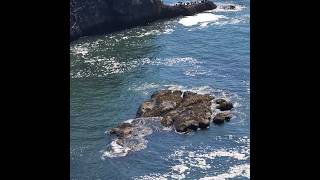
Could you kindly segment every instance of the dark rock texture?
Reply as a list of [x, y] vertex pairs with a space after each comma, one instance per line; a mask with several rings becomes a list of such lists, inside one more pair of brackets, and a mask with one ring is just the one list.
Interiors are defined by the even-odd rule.
[[84, 36], [107, 33], [127, 28], [138, 25], [143, 25], [156, 20], [175, 17], [185, 15], [192, 15], [207, 10], [215, 9], [216, 5], [212, 2], [208, 1], [191, 5], [180, 5], [172, 6], [164, 5], [161, 0], [70, 0], [70, 41], [76, 40], [80, 37]]
[[[117, 143], [120, 144], [129, 140], [136, 140], [135, 137], [143, 137], [150, 133], [151, 129], [148, 127], [153, 127], [152, 122], [156, 122], [162, 127], [169, 127], [173, 126], [177, 132], [188, 132], [200, 129], [205, 129], [210, 126], [211, 119], [213, 123], [220, 124], [230, 120], [232, 116], [230, 111], [225, 111], [233, 108], [232, 103], [227, 101], [224, 99], [214, 99], [214, 97], [208, 94], [199, 94], [189, 91], [183, 92], [179, 90], [160, 90], [151, 95], [151, 98], [140, 105], [136, 114], [136, 119], [130, 122], [125, 122], [120, 124], [116, 127], [111, 129], [108, 133], [115, 134], [118, 138]], [[213, 114], [212, 107], [220, 108], [221, 112], [219, 112], [212, 118]], [[148, 122], [150, 126], [147, 126]]]
[[137, 113], [137, 117], [155, 117], [159, 116], [163, 117], [161, 120], [161, 124], [167, 127], [173, 125], [178, 132], [186, 132], [200, 128], [205, 128], [209, 126], [212, 113], [211, 106], [211, 101], [214, 97], [207, 95], [202, 95], [191, 92], [184, 92], [183, 96], [181, 91], [162, 90], [157, 92], [152, 95], [150, 100], [145, 101], [139, 108]]
[[221, 124], [225, 122], [225, 121], [229, 121], [230, 120], [232, 116], [230, 112], [222, 112], [217, 114], [216, 114], [212, 121], [213, 121], [213, 123], [217, 124]]
[[233, 104], [231, 102], [223, 101], [225, 102], [220, 102], [218, 106], [216, 108], [221, 110], [222, 111], [231, 110], [233, 108]]

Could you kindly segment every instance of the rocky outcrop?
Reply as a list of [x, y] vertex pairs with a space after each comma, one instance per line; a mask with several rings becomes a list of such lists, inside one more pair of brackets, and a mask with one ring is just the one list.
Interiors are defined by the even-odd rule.
[[[124, 122], [120, 123], [117, 127], [113, 128], [108, 131], [110, 135], [114, 135], [115, 137], [105, 151], [103, 156], [114, 157], [124, 156], [128, 153], [138, 151], [146, 148], [148, 142], [147, 137], [155, 131], [160, 131], [174, 129], [178, 132], [185, 133], [201, 129], [205, 129], [209, 127], [211, 122], [220, 125], [232, 118], [231, 110], [224, 110], [225, 109], [230, 109], [232, 103], [224, 99], [215, 99], [212, 95], [206, 94], [199, 94], [189, 91], [183, 92], [179, 90], [161, 90], [151, 95], [151, 98], [142, 103], [138, 109], [135, 119], [130, 119]], [[229, 108], [221, 108], [222, 110], [216, 108], [220, 106], [227, 107]]]
[[[177, 90], [172, 91], [170, 90], [161, 90], [151, 95], [151, 99], [145, 101], [138, 109], [136, 116], [136, 118], [161, 117], [159, 120], [162, 126], [169, 127], [173, 126], [177, 132], [189, 132], [193, 130], [204, 129], [210, 126], [211, 119], [213, 123], [220, 124], [230, 120], [232, 116], [229, 110], [231, 110], [233, 107], [232, 103], [227, 101], [224, 99], [218, 99], [214, 100], [214, 97], [208, 94], [203, 95], [188, 91], [184, 92]], [[136, 127], [133, 123], [128, 123], [126, 122], [121, 124], [117, 127], [110, 130], [110, 134], [116, 134], [120, 138], [127, 138], [131, 136], [133, 131]], [[212, 105], [221, 111], [214, 115], [213, 116]]]
[[[173, 125], [177, 132], [188, 132], [194, 130], [200, 129], [204, 129], [208, 127], [212, 118], [212, 103], [215, 103], [216, 108], [224, 111], [231, 110], [233, 107], [232, 103], [227, 101], [223, 99], [218, 99], [213, 101], [214, 97], [208, 94], [204, 95], [199, 94], [192, 92], [187, 91], [183, 93], [178, 90], [173, 91], [169, 90], [164, 90], [156, 92], [152, 95], [150, 100], [145, 101], [139, 108], [137, 113], [137, 117], [162, 117], [161, 122], [162, 125], [168, 127]], [[231, 115], [226, 113], [220, 113], [215, 116], [215, 122], [219, 122], [219, 120], [223, 120], [223, 122], [231, 118]]]
[[161, 0], [70, 0], [70, 40], [73, 41], [80, 37], [85, 36], [106, 33], [115, 31], [138, 25], [143, 25], [156, 20], [186, 15], [192, 15], [207, 10], [215, 9], [216, 5], [209, 1], [203, 1], [200, 3], [189, 5], [178, 5], [172, 6], [164, 5]]

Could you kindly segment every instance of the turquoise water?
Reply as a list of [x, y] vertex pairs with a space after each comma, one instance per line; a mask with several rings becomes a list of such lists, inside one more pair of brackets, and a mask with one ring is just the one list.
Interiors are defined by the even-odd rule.
[[[218, 6], [217, 10], [206, 12], [190, 17], [181, 17], [165, 21], [160, 21], [147, 26], [139, 27], [106, 35], [82, 38], [70, 44], [71, 70], [71, 85], [70, 150], [70, 179], [202, 179], [227, 179], [250, 179], [250, 114], [250, 50], [249, 46], [250, 26], [250, 1], [245, 0], [237, 1], [214, 1]], [[179, 134], [169, 129], [155, 131], [150, 135], [146, 137], [145, 147], [140, 150], [119, 155], [110, 152], [114, 138], [105, 132], [123, 121], [134, 118], [138, 107], [144, 100], [148, 99], [154, 91], [167, 88], [189, 90], [201, 93], [210, 93], [216, 96], [222, 96], [229, 99], [235, 103], [234, 116], [229, 123], [219, 126], [211, 125], [208, 130], [194, 132], [186, 135]], [[221, 10], [221, 5], [232, 4], [236, 5], [236, 10]], [[167, 0], [166, 3], [173, 3], [178, 1]]]

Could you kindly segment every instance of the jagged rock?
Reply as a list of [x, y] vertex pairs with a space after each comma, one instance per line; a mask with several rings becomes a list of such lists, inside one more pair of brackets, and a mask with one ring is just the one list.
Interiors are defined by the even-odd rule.
[[112, 128], [109, 132], [110, 134], [114, 134], [118, 136], [119, 137], [127, 138], [125, 137], [127, 137], [132, 133], [133, 129], [134, 126], [132, 124], [128, 123], [121, 123], [118, 127], [114, 128]]
[[174, 125], [175, 129], [179, 132], [186, 132], [192, 130], [196, 130], [199, 128], [207, 128], [210, 124], [210, 120], [212, 112], [211, 109], [211, 101], [214, 97], [207, 95], [202, 95], [188, 91], [183, 93], [183, 96], [181, 91], [162, 90], [157, 92], [152, 95], [150, 100], [145, 101], [139, 108], [137, 113], [137, 117], [152, 117], [159, 116], [164, 117], [160, 120], [162, 125], [168, 127]]
[[228, 121], [230, 120], [232, 116], [230, 112], [223, 112], [216, 114], [212, 121], [214, 122], [212, 123], [220, 124], [225, 123], [223, 122]]
[[140, 106], [136, 115], [136, 117], [153, 117], [162, 116], [169, 111], [174, 109], [179, 106], [182, 100], [182, 96], [181, 98], [182, 93], [183, 92], [179, 91], [161, 90], [155, 93], [151, 96], [151, 99], [145, 102]]

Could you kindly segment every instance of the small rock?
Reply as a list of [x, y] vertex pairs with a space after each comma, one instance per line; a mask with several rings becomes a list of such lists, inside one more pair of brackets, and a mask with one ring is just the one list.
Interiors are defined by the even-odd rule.
[[220, 104], [224, 102], [228, 102], [224, 99], [216, 99], [215, 102], [216, 104]]
[[224, 112], [220, 113], [216, 114], [216, 115], [213, 119], [213, 123], [220, 124], [224, 123], [224, 121], [228, 121], [230, 120], [232, 116], [230, 112]]
[[220, 102], [218, 106], [216, 108], [221, 110], [222, 111], [231, 110], [233, 108], [233, 104], [230, 102], [225, 102], [227, 101], [223, 102]]
[[232, 5], [225, 5], [227, 6], [223, 6], [223, 9], [229, 10], [233, 10], [236, 9], [236, 6]]

